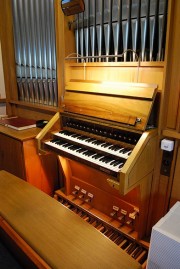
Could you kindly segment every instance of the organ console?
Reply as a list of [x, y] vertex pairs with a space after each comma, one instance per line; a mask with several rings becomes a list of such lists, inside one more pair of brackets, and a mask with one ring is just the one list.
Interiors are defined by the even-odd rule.
[[[154, 156], [157, 139], [156, 121], [154, 121], [157, 110], [156, 104], [157, 86], [152, 84], [136, 83], [124, 83], [92, 81], [75, 81], [66, 83], [62, 112], [58, 112], [37, 136], [38, 147], [40, 153], [52, 152], [58, 155], [60, 166], [62, 170], [63, 182], [61, 188], [55, 191], [54, 197], [65, 206], [77, 214], [92, 225], [135, 259], [145, 268], [149, 245], [147, 239], [150, 233], [149, 221], [150, 217], [150, 197], [153, 178]], [[60, 130], [54, 131], [50, 130], [58, 120], [60, 124]]]

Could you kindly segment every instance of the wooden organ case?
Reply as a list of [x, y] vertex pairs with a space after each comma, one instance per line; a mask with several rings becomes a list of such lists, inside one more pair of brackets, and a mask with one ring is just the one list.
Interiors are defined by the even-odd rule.
[[[63, 105], [63, 113], [57, 113], [39, 134], [37, 137], [39, 152], [53, 152], [57, 154], [62, 168], [63, 180], [63, 187], [55, 191], [54, 197], [85, 220], [91, 224], [135, 259], [145, 268], [148, 250], [148, 240], [146, 240], [150, 233], [150, 228], [148, 223], [152, 180], [157, 139], [157, 132], [154, 121], [154, 114], [157, 109], [155, 104], [155, 100], [157, 91], [157, 86], [152, 84], [136, 83], [120, 83], [80, 81], [71, 81], [66, 84]], [[61, 129], [56, 132], [51, 132], [51, 128], [56, 121], [60, 121]]]

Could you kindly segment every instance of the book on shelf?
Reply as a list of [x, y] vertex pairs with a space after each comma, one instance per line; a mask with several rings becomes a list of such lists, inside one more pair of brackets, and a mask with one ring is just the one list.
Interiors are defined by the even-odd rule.
[[0, 120], [0, 125], [3, 125], [16, 130], [23, 130], [36, 127], [36, 120], [24, 118], [22, 117], [5, 117]]

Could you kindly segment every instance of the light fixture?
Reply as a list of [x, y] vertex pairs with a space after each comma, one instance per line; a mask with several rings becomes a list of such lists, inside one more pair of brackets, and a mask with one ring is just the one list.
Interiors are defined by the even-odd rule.
[[67, 16], [78, 14], [84, 11], [85, 9], [85, 7], [84, 0], [62, 0], [61, 2], [61, 6], [63, 13]]

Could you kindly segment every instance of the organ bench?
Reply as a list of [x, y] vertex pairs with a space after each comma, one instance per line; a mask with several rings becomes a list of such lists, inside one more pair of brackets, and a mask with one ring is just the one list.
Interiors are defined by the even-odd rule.
[[115, 269], [140, 269], [142, 266], [97, 230], [82, 219], [77, 216], [67, 208], [57, 201], [30, 184], [15, 176], [3, 170], [0, 173], [0, 236], [4, 238], [4, 233], [9, 240], [13, 242], [16, 252], [19, 248], [23, 254], [33, 264], [34, 268], [64, 268], [69, 269], [73, 268], [84, 269], [92, 268]]

